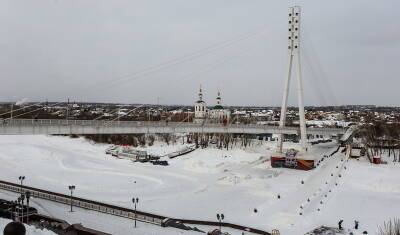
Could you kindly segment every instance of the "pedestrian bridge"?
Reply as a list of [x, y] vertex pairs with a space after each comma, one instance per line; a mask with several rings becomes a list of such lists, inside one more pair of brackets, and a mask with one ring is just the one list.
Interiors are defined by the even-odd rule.
[[[166, 121], [154, 122], [122, 121], [86, 120], [69, 120], [47, 119], [13, 119], [0, 121], [0, 135], [11, 134], [19, 135], [52, 134], [131, 134], [154, 133], [223, 133], [264, 134], [268, 133], [273, 134], [299, 134], [299, 127], [285, 127], [281, 128], [277, 126], [260, 125], [250, 124], [234, 124], [226, 125], [207, 123], [201, 124], [186, 122], [164, 122]], [[307, 128], [307, 134], [338, 135], [343, 135], [347, 130], [343, 128]]]

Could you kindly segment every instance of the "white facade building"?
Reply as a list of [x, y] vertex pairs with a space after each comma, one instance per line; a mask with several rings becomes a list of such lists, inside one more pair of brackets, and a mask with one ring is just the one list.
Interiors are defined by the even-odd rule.
[[229, 123], [230, 118], [231, 114], [230, 110], [226, 109], [222, 106], [222, 100], [221, 95], [219, 91], [216, 99], [216, 105], [211, 109], [207, 109], [206, 104], [203, 100], [203, 96], [201, 87], [200, 86], [199, 94], [199, 98], [197, 102], [195, 104], [195, 113], [194, 122], [197, 123], [204, 123], [207, 119], [207, 122], [214, 123], [225, 123], [225, 124]]
[[203, 101], [202, 88], [200, 87], [198, 96], [199, 96], [198, 100], [195, 104], [195, 114], [194, 119], [193, 119], [195, 123], [203, 123], [205, 120], [207, 116], [207, 108], [205, 102]]
[[216, 104], [209, 112], [209, 117], [211, 122], [224, 123], [228, 123], [230, 119], [230, 114], [231, 114], [230, 110], [226, 109], [222, 106], [222, 99], [219, 91], [218, 90], [218, 95], [216, 99]]

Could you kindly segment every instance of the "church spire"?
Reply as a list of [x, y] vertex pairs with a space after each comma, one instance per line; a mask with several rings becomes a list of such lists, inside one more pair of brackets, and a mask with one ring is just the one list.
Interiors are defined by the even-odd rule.
[[219, 90], [218, 89], [218, 94], [216, 99], [217, 101], [217, 105], [221, 105], [221, 95]]
[[199, 101], [202, 101], [203, 94], [202, 93], [202, 88], [200, 84], [199, 92], [198, 96], [199, 94]]

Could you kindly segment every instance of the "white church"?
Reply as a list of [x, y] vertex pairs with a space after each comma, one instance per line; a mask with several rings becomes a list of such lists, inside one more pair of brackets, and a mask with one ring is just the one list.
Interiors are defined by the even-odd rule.
[[195, 104], [195, 115], [193, 121], [196, 123], [203, 123], [207, 121], [207, 122], [212, 123], [222, 123], [226, 124], [229, 123], [231, 114], [230, 110], [224, 108], [221, 103], [222, 103], [221, 95], [219, 91], [216, 100], [216, 104], [213, 108], [209, 109], [208, 110], [206, 104], [203, 100], [202, 88], [200, 87], [198, 96], [198, 100]]

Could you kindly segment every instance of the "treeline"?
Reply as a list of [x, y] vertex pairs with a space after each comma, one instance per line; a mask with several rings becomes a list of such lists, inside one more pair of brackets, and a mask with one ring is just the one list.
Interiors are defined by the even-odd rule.
[[240, 146], [245, 148], [252, 145], [252, 144], [256, 143], [257, 139], [259, 139], [257, 135], [245, 134], [214, 134], [210, 133], [204, 134], [203, 134], [198, 133], [194, 134], [194, 141], [196, 145], [196, 146], [204, 148], [208, 147], [211, 144], [216, 146], [216, 148], [229, 150], [231, 148], [235, 146], [236, 147]]
[[[87, 139], [93, 141], [97, 143], [103, 143], [119, 145], [129, 145], [134, 147], [143, 146], [152, 146], [156, 140], [168, 144], [176, 144], [177, 142], [186, 143], [190, 143], [194, 144], [198, 147], [206, 148], [211, 145], [215, 146], [220, 149], [225, 149], [227, 150], [233, 147], [241, 147], [245, 148], [257, 143], [261, 143], [261, 141], [257, 135], [245, 134], [212, 134], [208, 133], [204, 134], [198, 133], [193, 133], [195, 134], [190, 134], [179, 136], [172, 134], [106, 134], [86, 135], [82, 135]], [[79, 136], [73, 135], [70, 137], [77, 137]]]

